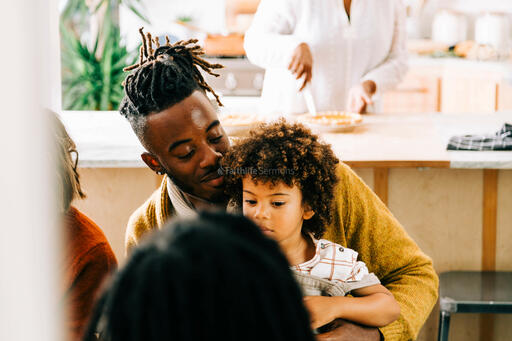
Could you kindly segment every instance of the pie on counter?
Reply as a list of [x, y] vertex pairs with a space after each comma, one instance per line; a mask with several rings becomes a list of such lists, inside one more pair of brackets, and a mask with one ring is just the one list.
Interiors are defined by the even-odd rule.
[[220, 116], [220, 120], [223, 126], [244, 126], [251, 125], [259, 123], [259, 120], [258, 120], [256, 115], [231, 114], [225, 114]]
[[338, 132], [349, 131], [362, 123], [363, 119], [362, 115], [355, 113], [343, 111], [323, 111], [325, 112], [320, 112], [314, 115], [309, 113], [301, 115], [298, 118], [299, 122], [303, 123], [316, 130], [327, 132]]
[[234, 135], [241, 134], [249, 130], [255, 126], [262, 122], [257, 115], [239, 114], [234, 114], [231, 113], [227, 114], [222, 114], [218, 117], [224, 129], [228, 135]]

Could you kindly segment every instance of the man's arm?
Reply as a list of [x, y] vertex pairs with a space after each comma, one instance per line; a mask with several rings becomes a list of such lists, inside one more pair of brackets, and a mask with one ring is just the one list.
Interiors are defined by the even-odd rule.
[[335, 221], [333, 225], [328, 228], [325, 238], [342, 244], [359, 252], [360, 259], [365, 262], [370, 272], [374, 272], [384, 286], [392, 292], [400, 307], [401, 313], [398, 320], [380, 329], [386, 340], [406, 340], [415, 338], [431, 311], [437, 300], [438, 290], [438, 278], [433, 268], [431, 259], [424, 254], [386, 207], [379, 199], [347, 165], [341, 164], [338, 169], [339, 181], [336, 190], [336, 205], [334, 217]]

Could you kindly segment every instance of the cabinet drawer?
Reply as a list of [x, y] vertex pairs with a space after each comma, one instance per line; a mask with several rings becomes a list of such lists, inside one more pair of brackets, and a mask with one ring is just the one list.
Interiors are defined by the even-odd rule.
[[442, 96], [442, 113], [480, 113], [482, 114], [495, 112], [497, 105], [497, 85], [500, 75], [478, 70], [470, 70], [466, 71], [456, 70], [446, 70], [443, 77]]
[[438, 112], [440, 109], [440, 88], [441, 82], [440, 78], [436, 76], [414, 73], [408, 73], [402, 82], [398, 85], [396, 89], [387, 92], [382, 95], [382, 111], [386, 113], [409, 113], [432, 112]]
[[497, 110], [499, 111], [508, 110], [512, 110], [512, 85], [507, 82], [509, 81], [504, 80], [499, 84], [498, 85], [497, 106]]

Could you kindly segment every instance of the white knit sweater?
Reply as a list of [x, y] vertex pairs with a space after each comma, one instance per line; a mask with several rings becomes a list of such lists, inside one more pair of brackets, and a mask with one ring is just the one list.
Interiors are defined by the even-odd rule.
[[298, 92], [302, 80], [296, 80], [287, 68], [294, 50], [301, 42], [307, 43], [312, 50], [313, 62], [312, 82], [310, 86], [318, 110], [344, 110], [346, 106], [348, 91], [352, 86], [366, 79], [376, 81], [378, 92], [390, 89], [400, 82], [407, 70], [406, 34], [405, 29], [405, 8], [400, 0], [352, 0], [350, 20], [347, 15], [342, 0], [262, 0], [258, 8], [251, 26], [245, 36], [245, 50], [250, 61], [266, 69], [262, 98], [262, 113], [273, 116], [282, 114], [307, 112], [303, 95]]

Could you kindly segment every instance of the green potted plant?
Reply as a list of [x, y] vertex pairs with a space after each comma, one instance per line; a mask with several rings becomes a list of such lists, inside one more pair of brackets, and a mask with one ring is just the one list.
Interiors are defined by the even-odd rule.
[[[139, 7], [140, 0], [100, 0], [95, 3], [84, 0], [69, 0], [61, 14], [60, 32], [61, 31], [63, 110], [116, 110], [123, 96], [122, 82], [125, 76], [123, 68], [134, 63], [137, 56], [137, 51], [128, 51], [121, 40], [117, 10], [120, 5], [126, 6], [147, 22]], [[91, 18], [96, 18], [99, 27], [91, 27]]]

